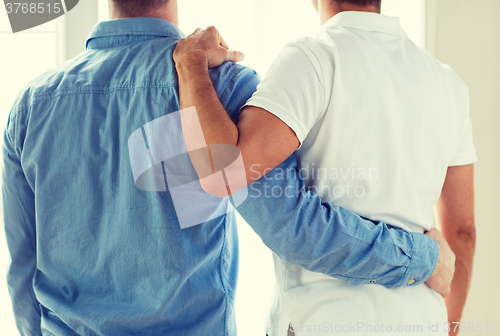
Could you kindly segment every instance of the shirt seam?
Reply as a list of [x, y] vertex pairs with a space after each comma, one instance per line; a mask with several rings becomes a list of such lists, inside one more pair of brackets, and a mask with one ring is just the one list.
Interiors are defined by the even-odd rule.
[[[293, 47], [300, 49], [310, 61], [315, 70], [316, 77], [320, 83], [320, 86], [322, 90], [323, 95], [323, 99], [322, 104], [321, 113], [316, 117], [316, 123], [320, 117], [326, 113], [329, 103], [326, 102], [327, 98], [325, 83], [325, 79], [323, 77], [324, 72], [321, 63], [316, 54], [307, 44], [301, 41], [297, 41], [297, 43], [288, 46]], [[320, 69], [316, 69], [315, 62], [318, 65], [316, 66]], [[316, 38], [314, 42], [317, 42]], [[320, 71], [318, 74], [318, 70]]]
[[221, 283], [222, 288], [224, 292], [224, 304], [225, 308], [224, 321], [224, 325], [225, 335], [229, 335], [228, 324], [228, 316], [229, 312], [228, 307], [228, 294], [222, 272], [223, 270], [223, 264], [224, 252], [226, 247], [227, 239], [226, 235], [227, 233], [227, 214], [226, 217], [224, 221], [223, 238], [223, 243], [222, 241], [221, 249], [219, 255], [219, 275]]
[[178, 35], [174, 36], [173, 34], [163, 33], [156, 33], [153, 31], [149, 31], [136, 30], [132, 31], [123, 31], [112, 33], [114, 32], [106, 33], [98, 33], [89, 37], [88, 40], [93, 39], [107, 37], [116, 36], [137, 35], [147, 35], [151, 36], [168, 37], [177, 37], [181, 35]]
[[19, 110], [14, 110], [9, 117], [9, 119], [6, 130], [5, 134], [8, 140], [15, 150], [16, 148], [15, 144], [12, 138], [16, 136], [10, 134], [15, 132], [15, 124], [13, 119], [15, 118], [17, 119], [19, 113], [27, 109], [27, 107]]
[[[150, 38], [139, 39], [137, 40], [118, 43], [110, 42], [109, 45], [103, 46], [92, 46], [91, 44], [93, 39], [89, 40], [88, 41], [86, 45], [86, 50], [96, 50], [105, 49], [122, 46], [127, 45], [132, 45], [130, 44], [145, 42], [160, 38], [168, 38], [171, 36], [154, 36]], [[142, 35], [138, 35], [136, 36], [140, 36]], [[177, 39], [175, 43], [177, 43]]]
[[[278, 118], [293, 130], [296, 134], [300, 143], [299, 148], [301, 147], [307, 136], [301, 124], [297, 121], [295, 117], [288, 113], [284, 107], [270, 99], [262, 97], [253, 97], [243, 106], [251, 106], [258, 107], [264, 109]], [[281, 116], [275, 113], [269, 109], [268, 105], [270, 105], [280, 112]], [[285, 122], [282, 117], [285, 117], [290, 120], [296, 125], [289, 125], [289, 123]], [[301, 133], [297, 135], [297, 131]], [[296, 126], [295, 128], [291, 126]]]
[[247, 71], [253, 71], [251, 72], [255, 71], [249, 68], [244, 67], [239, 70], [236, 73], [223, 83], [219, 92], [217, 92], [217, 95], [221, 98], [228, 88], [229, 84], [239, 75]]
[[[348, 276], [340, 274], [334, 274], [331, 276], [344, 278], [347, 280], [352, 280], [350, 279], [357, 280], [371, 280], [375, 277], [364, 277]], [[392, 275], [390, 276], [384, 276], [376, 277], [377, 280], [386, 280], [394, 278], [398, 278], [402, 277], [399, 275]], [[407, 278], [405, 277], [404, 277], [402, 281], [405, 281], [403, 280]], [[406, 269], [408, 269], [408, 267], [404, 266]]]
[[104, 94], [113, 92], [118, 91], [134, 89], [143, 88], [177, 88], [176, 83], [170, 84], [164, 84], [144, 83], [142, 84], [134, 85], [130, 85], [115, 87], [107, 89], [66, 89], [58, 90], [54, 92], [50, 93], [46, 93], [36, 94], [30, 99], [32, 101], [28, 104], [24, 103], [24, 104], [18, 106], [13, 110], [11, 118], [16, 116], [23, 111], [31, 108], [35, 102], [43, 101], [62, 96], [67, 95], [88, 94], [86, 93]]
[[416, 249], [414, 237], [413, 235], [410, 235], [410, 238], [413, 245], [412, 247], [412, 251], [411, 252], [409, 257], [408, 255], [408, 263], [406, 267], [405, 265], [406, 271], [405, 269], [404, 275], [398, 284], [399, 287], [402, 287], [406, 282], [410, 273], [410, 268], [412, 260], [412, 256], [414, 255], [415, 248]]

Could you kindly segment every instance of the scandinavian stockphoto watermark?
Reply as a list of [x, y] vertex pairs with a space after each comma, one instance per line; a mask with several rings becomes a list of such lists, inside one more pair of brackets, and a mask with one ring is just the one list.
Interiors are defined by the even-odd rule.
[[[251, 192], [249, 197], [263, 197], [268, 198], [291, 197], [295, 197], [297, 193], [302, 193], [306, 191], [310, 191], [330, 200], [341, 198], [362, 198], [366, 196], [368, 182], [379, 180], [379, 172], [378, 168], [372, 167], [361, 167], [353, 163], [338, 167], [317, 167], [314, 163], [304, 162], [297, 169], [290, 167], [285, 169], [278, 167], [273, 170], [267, 168], [262, 174], [258, 164], [250, 165], [250, 171], [256, 176], [253, 183], [249, 185]], [[297, 185], [275, 182], [284, 180], [299, 181], [304, 181], [305, 188], [297, 188]]]
[[[244, 202], [247, 197], [246, 176], [241, 154], [237, 146], [227, 145], [210, 145], [210, 152], [205, 141], [196, 110], [192, 107], [160, 117], [146, 124], [134, 132], [128, 139], [129, 155], [134, 181], [139, 189], [147, 191], [170, 191], [171, 197], [181, 229], [204, 223], [228, 213]], [[212, 193], [207, 193], [203, 188], [208, 186]], [[228, 188], [233, 195], [229, 196]]]
[[135, 185], [142, 190], [154, 192], [169, 191], [181, 229], [204, 223], [230, 212], [243, 203], [248, 197], [255, 198], [295, 198], [299, 194], [309, 190], [331, 200], [343, 197], [352, 198], [363, 198], [366, 194], [366, 187], [368, 180], [379, 180], [379, 169], [360, 167], [353, 163], [336, 168], [317, 168], [314, 163], [304, 163], [297, 169], [291, 167], [261, 170], [257, 164], [251, 165], [249, 169], [258, 177], [247, 188], [247, 177], [241, 152], [237, 146], [222, 144], [206, 144], [196, 108], [193, 107], [165, 115], [146, 124], [132, 133], [128, 140], [129, 156]]
[[38, 26], [55, 19], [65, 14], [74, 8], [78, 4], [79, 0], [16, 0], [4, 0], [6, 10], [11, 26], [12, 32], [15, 33]]

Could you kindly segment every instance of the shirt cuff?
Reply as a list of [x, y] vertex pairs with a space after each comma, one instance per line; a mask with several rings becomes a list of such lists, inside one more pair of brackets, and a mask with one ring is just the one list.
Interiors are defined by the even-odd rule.
[[296, 149], [300, 148], [307, 135], [301, 126], [301, 124], [280, 105], [271, 100], [264, 97], [257, 97], [253, 95], [242, 108], [249, 106], [257, 107], [263, 109], [272, 114], [278, 118], [294, 131], [299, 141], [299, 147]]
[[400, 287], [409, 286], [415, 286], [423, 283], [428, 280], [433, 273], [436, 267], [439, 255], [439, 248], [436, 240], [424, 234], [412, 232], [413, 242], [413, 250], [411, 254], [410, 260], [405, 277], [401, 280]]
[[475, 152], [473, 152], [471, 153], [462, 155], [456, 158], [451, 162], [449, 166], [461, 166], [465, 165], [472, 164], [478, 161], [478, 158]]

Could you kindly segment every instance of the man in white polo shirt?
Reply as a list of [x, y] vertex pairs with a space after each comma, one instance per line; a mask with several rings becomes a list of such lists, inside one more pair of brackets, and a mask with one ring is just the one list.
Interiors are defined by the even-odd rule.
[[[407, 38], [397, 18], [380, 15], [380, 0], [315, 0], [315, 4], [323, 26], [315, 38], [303, 38], [289, 44], [284, 48], [253, 96], [244, 107], [237, 127], [229, 121], [212, 89], [201, 84], [208, 73], [203, 69], [214, 58], [221, 57], [216, 46], [210, 45], [207, 31], [199, 31], [186, 40], [180, 40], [174, 59], [185, 63], [179, 67], [181, 108], [196, 106], [207, 143], [237, 144], [242, 153], [249, 183], [280, 163], [296, 150], [299, 163], [307, 172], [307, 184], [324, 199], [374, 221], [385, 221], [406, 230], [424, 232], [431, 228], [435, 211], [437, 224], [456, 255], [456, 271], [447, 300], [425, 285], [389, 288], [374, 284], [355, 286], [274, 258], [278, 289], [268, 330], [268, 335], [322, 335], [344, 333], [362, 335], [398, 333], [408, 335], [448, 335], [446, 322], [459, 322], [469, 287], [475, 243], [473, 168], [476, 156], [472, 138], [467, 87], [451, 68], [442, 64]], [[206, 63], [190, 62], [201, 57]], [[189, 72], [180, 68], [189, 64]]]

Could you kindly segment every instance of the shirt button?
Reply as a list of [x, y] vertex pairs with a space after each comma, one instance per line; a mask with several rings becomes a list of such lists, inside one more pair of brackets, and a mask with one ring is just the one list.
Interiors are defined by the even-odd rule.
[[376, 283], [376, 280], [371, 280], [370, 283]]
[[415, 279], [413, 279], [409, 281], [408, 284], [409, 285], [413, 285], [411, 284], [415, 283]]

